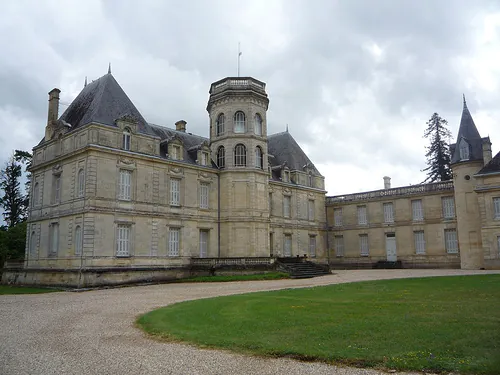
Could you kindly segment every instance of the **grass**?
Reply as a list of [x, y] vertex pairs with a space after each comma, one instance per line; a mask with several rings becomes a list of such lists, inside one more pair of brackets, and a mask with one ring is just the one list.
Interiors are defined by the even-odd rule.
[[16, 286], [0, 285], [0, 295], [21, 294], [34, 294], [47, 293], [54, 292], [58, 291], [56, 289], [42, 288], [25, 287], [21, 286]]
[[500, 374], [500, 274], [377, 281], [343, 284], [321, 287], [255, 293], [183, 302], [149, 312], [138, 319], [137, 324], [150, 334], [169, 340], [190, 342], [201, 346], [229, 349], [260, 355], [282, 356], [359, 366], [407, 370], [485, 374]]
[[183, 279], [178, 280], [178, 282], [228, 282], [232, 281], [265, 280], [272, 280], [289, 278], [289, 274], [281, 272], [273, 272], [271, 273], [258, 274], [244, 275], [239, 275], [223, 276], [225, 275], [217, 276], [202, 276]]

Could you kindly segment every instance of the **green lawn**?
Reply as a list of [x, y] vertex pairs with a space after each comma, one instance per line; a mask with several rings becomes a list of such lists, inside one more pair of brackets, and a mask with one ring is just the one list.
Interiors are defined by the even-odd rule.
[[500, 275], [482, 275], [476, 276], [444, 277], [363, 282], [311, 288], [256, 293], [184, 302], [150, 312], [140, 317], [137, 323], [147, 332], [167, 339], [191, 342], [202, 346], [223, 348], [258, 354], [299, 358], [360, 366], [410, 370], [455, 371], [465, 373], [500, 374]]
[[289, 275], [287, 273], [279, 272], [272, 272], [272, 273], [244, 275], [220, 276], [202, 276], [183, 279], [178, 280], [178, 282], [223, 282], [236, 281], [259, 280], [273, 280], [278, 279], [289, 278]]
[[53, 292], [58, 291], [54, 289], [42, 288], [38, 288], [28, 287], [16, 286], [0, 285], [0, 295], [15, 294], [33, 294], [46, 293]]

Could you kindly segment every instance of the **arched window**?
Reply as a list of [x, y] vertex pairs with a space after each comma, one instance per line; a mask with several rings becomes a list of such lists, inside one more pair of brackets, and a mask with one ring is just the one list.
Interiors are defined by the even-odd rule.
[[459, 146], [460, 158], [460, 160], [469, 160], [470, 156], [469, 144], [465, 140], [465, 139], [461, 139]]
[[79, 197], [83, 197], [84, 195], [85, 181], [84, 170], [82, 169], [80, 169], [78, 173], [77, 184], [77, 196]]
[[32, 231], [30, 237], [30, 245], [29, 247], [31, 255], [36, 253], [36, 232], [34, 231]]
[[262, 150], [260, 146], [257, 146], [255, 149], [255, 167], [258, 168], [263, 169], [263, 155]]
[[246, 123], [245, 114], [241, 111], [239, 111], [235, 113], [234, 118], [234, 132], [237, 133], [244, 133], [246, 128], [245, 121]]
[[217, 151], [217, 166], [222, 169], [223, 168], [225, 168], [225, 148], [222, 146], [220, 146]]
[[34, 185], [33, 194], [33, 206], [38, 206], [39, 204], [39, 184], [37, 181]]
[[131, 137], [131, 133], [129, 128], [125, 128], [123, 132], [123, 137], [122, 148], [125, 150], [130, 150]]
[[75, 255], [81, 255], [82, 251], [82, 244], [83, 246], [82, 239], [82, 231], [81, 226], [77, 225], [75, 229]]
[[235, 166], [246, 166], [246, 148], [243, 144], [239, 144], [235, 146], [234, 153], [234, 162]]
[[218, 136], [224, 133], [225, 129], [225, 118], [224, 114], [221, 113], [217, 118], [216, 123], [216, 135]]
[[256, 114], [254, 118], [254, 131], [256, 135], [262, 135], [262, 116], [261, 118], [260, 114]]

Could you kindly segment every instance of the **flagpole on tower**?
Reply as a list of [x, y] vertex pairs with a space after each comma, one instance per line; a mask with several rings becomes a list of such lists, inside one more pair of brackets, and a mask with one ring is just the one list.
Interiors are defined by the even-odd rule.
[[237, 74], [239, 78], [240, 76], [240, 58], [242, 54], [242, 52], [240, 50], [240, 41], [238, 44], [238, 63]]

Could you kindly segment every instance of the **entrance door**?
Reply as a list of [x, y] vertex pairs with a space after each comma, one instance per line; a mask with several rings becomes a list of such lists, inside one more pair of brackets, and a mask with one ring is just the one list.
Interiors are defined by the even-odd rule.
[[387, 233], [386, 236], [386, 247], [387, 261], [391, 262], [395, 262], [398, 260], [397, 259], [396, 238], [394, 233]]

